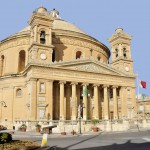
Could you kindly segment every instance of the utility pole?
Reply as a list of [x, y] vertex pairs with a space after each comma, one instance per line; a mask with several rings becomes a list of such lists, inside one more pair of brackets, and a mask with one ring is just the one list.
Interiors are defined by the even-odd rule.
[[79, 122], [79, 134], [81, 134], [81, 111], [82, 107], [81, 104], [79, 104], [78, 109]]

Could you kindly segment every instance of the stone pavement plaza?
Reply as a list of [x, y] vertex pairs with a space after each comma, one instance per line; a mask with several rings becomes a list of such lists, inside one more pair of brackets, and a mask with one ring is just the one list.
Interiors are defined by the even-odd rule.
[[[74, 136], [70, 134], [66, 135], [54, 134], [48, 135], [48, 140], [47, 145], [48, 147], [44, 149], [65, 150], [73, 149], [78, 150], [104, 150], [150, 150], [150, 130], [146, 130], [148, 131], [136, 131], [120, 132], [113, 133], [115, 132], [107, 132], [109, 133], [103, 132], [95, 133], [91, 132], [87, 132], [80, 135], [78, 134]], [[38, 133], [34, 133], [28, 132], [24, 133], [20, 132], [15, 132], [13, 135], [13, 139], [25, 140], [29, 140], [34, 141], [40, 144], [41, 144], [42, 137], [43, 136]]]

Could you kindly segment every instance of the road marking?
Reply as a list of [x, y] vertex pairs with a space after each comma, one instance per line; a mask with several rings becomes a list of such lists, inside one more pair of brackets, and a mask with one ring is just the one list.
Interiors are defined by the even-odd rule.
[[150, 138], [141, 138], [143, 139], [149, 142], [150, 142]]

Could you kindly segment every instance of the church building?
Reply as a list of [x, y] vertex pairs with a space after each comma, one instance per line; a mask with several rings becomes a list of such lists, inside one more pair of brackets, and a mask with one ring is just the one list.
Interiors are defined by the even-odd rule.
[[[135, 88], [135, 82], [136, 76], [133, 71], [133, 61], [131, 55], [131, 42], [132, 36], [124, 32], [122, 28], [117, 28], [115, 32], [108, 40], [111, 46], [111, 50], [101, 42], [87, 34], [76, 26], [60, 18], [57, 10], [48, 11], [43, 6], [34, 11], [28, 22], [28, 26], [22, 30], [0, 41], [0, 109], [0, 122], [9, 128], [18, 127], [23, 123], [27, 124], [29, 131], [37, 122], [42, 125], [55, 124], [59, 126], [62, 122], [64, 126], [69, 127], [73, 120], [75, 128], [77, 128], [79, 119], [80, 117], [86, 131], [90, 125], [90, 121], [94, 118], [100, 120], [100, 122], [122, 121], [135, 118], [137, 113], [136, 107]], [[113, 58], [109, 61], [110, 56]]]

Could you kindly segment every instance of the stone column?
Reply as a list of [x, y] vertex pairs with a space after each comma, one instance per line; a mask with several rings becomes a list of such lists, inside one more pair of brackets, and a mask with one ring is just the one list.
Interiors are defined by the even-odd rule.
[[121, 99], [121, 107], [122, 119], [128, 118], [127, 117], [127, 87], [121, 87], [120, 95]]
[[113, 101], [114, 115], [114, 119], [118, 119], [118, 104], [116, 90], [117, 86], [113, 86]]
[[60, 120], [64, 120], [65, 119], [64, 116], [64, 84], [67, 82], [61, 81], [60, 82]]
[[70, 103], [71, 101], [70, 102], [71, 94], [71, 87], [68, 83], [66, 86], [66, 120], [71, 120], [71, 117], [72, 111]]
[[31, 106], [30, 119], [33, 120], [37, 120], [37, 79], [30, 79], [29, 83], [30, 81], [31, 90], [31, 94], [30, 92], [31, 98]]
[[99, 85], [94, 84], [94, 114], [93, 116], [95, 119], [99, 119], [99, 101], [98, 96], [99, 98], [98, 93], [98, 87]]
[[130, 93], [132, 97], [132, 107], [133, 105], [132, 109], [133, 107], [132, 111], [133, 115], [132, 113], [133, 116], [131, 117], [135, 117], [137, 114], [137, 106], [136, 101], [136, 97], [135, 93], [136, 95], [135, 90], [136, 90], [135, 87], [131, 89]]
[[72, 87], [72, 103], [71, 101], [72, 105], [71, 103], [72, 107], [72, 118], [71, 116], [72, 120], [76, 120], [77, 116], [77, 91], [76, 87], [77, 83], [73, 82], [71, 83]]
[[46, 84], [48, 84], [46, 89], [47, 93], [46, 91], [47, 95], [48, 109], [47, 107], [48, 112], [47, 117], [48, 115], [48, 120], [53, 120], [53, 81], [51, 80], [47, 82], [49, 83]]
[[109, 85], [103, 85], [104, 91], [104, 118], [105, 120], [109, 120], [109, 107], [108, 94], [108, 89]]
[[59, 120], [60, 112], [60, 101], [59, 103], [60, 97], [60, 96], [59, 92], [60, 94], [59, 89], [59, 83], [54, 83], [54, 87], [53, 85], [54, 91], [53, 90], [54, 96], [54, 100], [56, 100], [52, 102], [54, 102], [53, 108], [54, 106], [53, 115], [54, 119]]
[[83, 86], [83, 120], [87, 120], [88, 116], [87, 118], [87, 98], [88, 94], [87, 89], [88, 84], [84, 83]]

